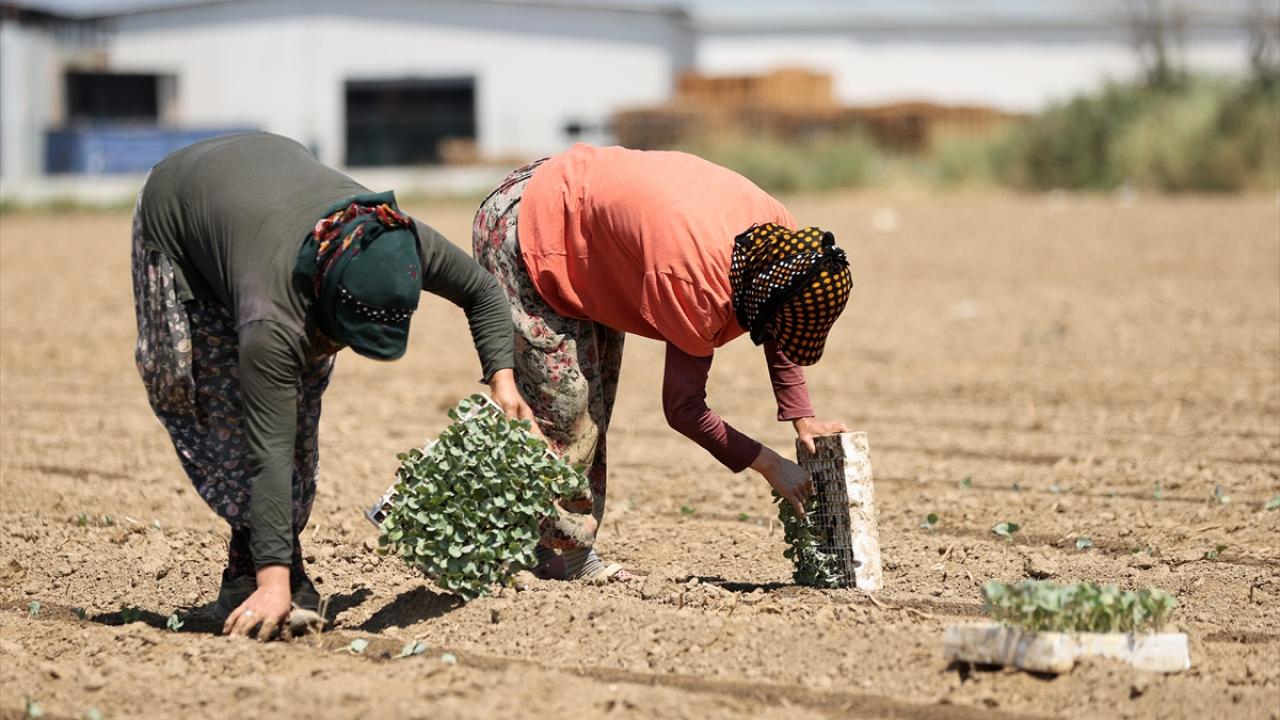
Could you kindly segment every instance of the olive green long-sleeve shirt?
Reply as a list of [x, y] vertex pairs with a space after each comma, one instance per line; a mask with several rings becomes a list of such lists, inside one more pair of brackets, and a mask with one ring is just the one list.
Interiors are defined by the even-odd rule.
[[[290, 139], [265, 133], [251, 133], [204, 140], [170, 155], [153, 169], [143, 193], [140, 209], [145, 247], [168, 255], [174, 266], [179, 299], [220, 303], [232, 313], [238, 337], [240, 396], [249, 458], [251, 547], [257, 567], [290, 563], [292, 552], [292, 480], [299, 377], [313, 355], [314, 324], [309, 316], [311, 297], [306, 288], [294, 287], [293, 268], [299, 247], [326, 209], [344, 199], [370, 190], [316, 160], [304, 146]], [[464, 309], [486, 381], [499, 369], [514, 367], [513, 336], [509, 306], [494, 278], [429, 226], [416, 220], [424, 291], [439, 295]]]

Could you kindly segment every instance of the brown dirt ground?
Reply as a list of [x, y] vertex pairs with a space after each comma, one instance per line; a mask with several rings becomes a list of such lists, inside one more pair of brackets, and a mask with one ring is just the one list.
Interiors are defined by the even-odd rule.
[[[643, 585], [599, 587], [547, 583], [461, 606], [398, 564], [367, 551], [376, 534], [359, 513], [388, 485], [397, 454], [439, 431], [445, 407], [479, 387], [461, 313], [438, 299], [423, 304], [407, 359], [389, 366], [341, 356], [322, 422], [323, 476], [306, 548], [337, 629], [319, 638], [265, 645], [216, 637], [198, 609], [214, 598], [228, 532], [192, 492], [146, 402], [131, 361], [134, 326], [128, 275], [128, 216], [121, 214], [5, 214], [0, 225], [0, 717], [18, 717], [31, 697], [52, 717], [78, 717], [94, 708], [106, 717], [459, 717], [785, 718], [1280, 717], [1280, 511], [1262, 508], [1280, 489], [1280, 211], [1275, 197], [1114, 200], [1106, 197], [932, 196], [901, 193], [791, 199], [797, 217], [834, 229], [855, 262], [856, 293], [810, 383], [819, 411], [869, 432], [878, 484], [887, 585], [874, 602], [858, 590], [818, 591], [793, 586], [765, 483], [749, 472], [734, 477], [663, 423], [658, 392], [662, 348], [651, 340], [630, 339], [615, 422], [609, 512], [600, 541], [605, 555], [651, 577]], [[942, 628], [979, 616], [981, 582], [1029, 573], [1166, 588], [1182, 603], [1175, 624], [1191, 637], [1194, 668], [1181, 676], [1148, 676], [1102, 661], [1060, 678], [947, 666], [941, 655]], [[751, 343], [740, 340], [717, 354], [710, 402], [739, 427], [781, 449], [790, 448], [789, 428], [774, 421], [764, 365]], [[460, 202], [411, 206], [455, 239], [467, 241], [471, 208]], [[386, 659], [415, 638], [430, 646], [422, 657]], [[1024, 526], [1012, 543], [989, 532], [1004, 519]], [[372, 641], [362, 657], [334, 652], [357, 636]], [[163, 629], [174, 611], [188, 617], [182, 633]], [[933, 533], [919, 527], [929, 511], [942, 517]], [[125, 605], [142, 610], [140, 622], [122, 623]], [[897, 229], [884, 232], [886, 206], [897, 213]], [[1090, 536], [1095, 547], [1076, 552], [1077, 536]]]

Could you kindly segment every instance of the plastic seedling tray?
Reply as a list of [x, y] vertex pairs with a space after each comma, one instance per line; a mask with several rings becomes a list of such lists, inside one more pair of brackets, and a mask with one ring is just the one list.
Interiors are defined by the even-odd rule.
[[1139, 670], [1162, 673], [1177, 673], [1189, 669], [1191, 665], [1187, 639], [1185, 633], [1149, 633], [1145, 634], [1034, 632], [992, 623], [993, 624], [950, 626], [945, 629], [944, 654], [946, 660], [1019, 668], [1027, 671], [1056, 674], [1069, 673], [1079, 660], [1087, 658], [1108, 658], [1126, 663]]

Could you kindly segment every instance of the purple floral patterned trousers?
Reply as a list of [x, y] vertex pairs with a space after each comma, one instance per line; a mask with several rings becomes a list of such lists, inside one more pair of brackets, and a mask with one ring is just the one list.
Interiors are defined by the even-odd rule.
[[550, 308], [533, 286], [521, 256], [517, 226], [520, 198], [540, 161], [514, 171], [480, 206], [473, 225], [474, 258], [496, 277], [511, 305], [515, 331], [515, 377], [520, 393], [533, 410], [551, 449], [570, 463], [586, 467], [590, 487], [583, 496], [559, 498], [560, 517], [544, 522], [542, 545], [559, 551], [592, 547], [604, 513], [607, 480], [606, 435], [616, 395], [625, 334], [594, 322], [563, 317]]

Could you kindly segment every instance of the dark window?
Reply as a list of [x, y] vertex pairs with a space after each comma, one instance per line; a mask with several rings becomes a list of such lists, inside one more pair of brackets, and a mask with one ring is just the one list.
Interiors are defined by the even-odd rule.
[[155, 122], [159, 119], [160, 99], [160, 76], [152, 74], [128, 74], [112, 73], [68, 72], [66, 76], [67, 118], [72, 122], [117, 121], [138, 121]]
[[475, 101], [475, 83], [473, 78], [437, 78], [370, 81], [349, 81], [346, 85], [346, 164], [352, 166], [375, 166], [424, 164], [441, 162], [441, 141], [474, 141], [476, 134]]

